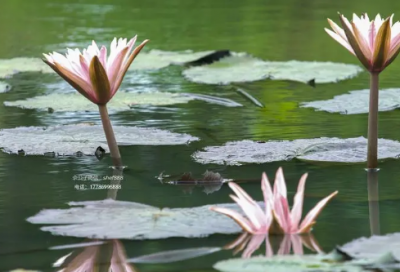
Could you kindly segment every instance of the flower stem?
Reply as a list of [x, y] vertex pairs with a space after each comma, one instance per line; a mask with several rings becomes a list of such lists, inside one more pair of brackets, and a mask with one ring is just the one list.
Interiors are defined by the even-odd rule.
[[109, 118], [108, 111], [106, 105], [98, 105], [103, 127], [107, 141], [110, 151], [114, 167], [118, 169], [122, 169], [123, 167], [121, 157], [117, 143], [115, 137], [111, 123]]
[[368, 171], [367, 175], [368, 187], [368, 194], [370, 225], [371, 235], [380, 235], [380, 226], [379, 205], [379, 199], [378, 178], [378, 172], [376, 171]]
[[367, 164], [367, 168], [372, 169], [377, 168], [378, 164], [377, 158], [378, 146], [378, 115], [379, 93], [379, 74], [371, 72], [370, 77], [370, 90], [369, 107], [368, 130], [368, 147]]

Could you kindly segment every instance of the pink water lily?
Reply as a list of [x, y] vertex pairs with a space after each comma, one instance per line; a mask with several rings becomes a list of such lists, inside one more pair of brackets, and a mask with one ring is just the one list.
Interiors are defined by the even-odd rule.
[[287, 190], [282, 168], [279, 168], [276, 173], [273, 191], [273, 194], [267, 176], [263, 174], [262, 183], [268, 188], [264, 191], [267, 193], [266, 199], [273, 202], [273, 215], [276, 223], [272, 229], [272, 232], [291, 234], [296, 234], [307, 233], [311, 231], [312, 226], [316, 223], [316, 219], [325, 206], [339, 191], [334, 192], [317, 203], [317, 204], [306, 216], [301, 223], [304, 195], [305, 185], [308, 174], [303, 174], [299, 182], [296, 195], [294, 197], [294, 204], [291, 211], [287, 199]]
[[[311, 210], [300, 224], [302, 214], [305, 185], [307, 174], [302, 175], [299, 183], [297, 192], [294, 198], [294, 205], [291, 211], [287, 200], [287, 191], [285, 181], [283, 174], [282, 168], [279, 168], [276, 174], [273, 192], [269, 181], [265, 173], [262, 174], [261, 186], [264, 199], [265, 211], [263, 211], [256, 201], [251, 198], [240, 186], [232, 182], [229, 183], [230, 188], [235, 192], [237, 196], [230, 196], [242, 209], [246, 217], [233, 210], [215, 206], [209, 208], [212, 210], [221, 213], [230, 217], [234, 220], [247, 232], [254, 234], [276, 233], [293, 234], [309, 233], [312, 227], [316, 222], [316, 218], [325, 206], [338, 192], [337, 190], [327, 197], [323, 199]], [[274, 223], [271, 227], [272, 221]]]
[[333, 30], [330, 30], [325, 28], [326, 32], [349, 51], [358, 58], [368, 71], [373, 72], [380, 72], [394, 60], [400, 51], [400, 22], [393, 23], [393, 15], [383, 20], [379, 14], [376, 16], [374, 20], [370, 20], [367, 14], [364, 14], [359, 17], [355, 14], [353, 14], [353, 19], [351, 22], [340, 13], [339, 16], [343, 29], [331, 20], [327, 19]]
[[107, 49], [104, 45], [99, 49], [95, 41], [86, 49], [81, 53], [79, 49], [72, 50], [68, 49], [65, 56], [56, 52], [44, 54], [45, 58], [44, 62], [48, 64], [51, 68], [80, 93], [92, 102], [99, 105], [104, 105], [114, 96], [120, 86], [125, 74], [135, 58], [148, 41], [148, 40], [143, 41], [140, 45], [133, 49], [136, 40], [136, 36], [127, 42], [127, 39], [114, 39], [111, 44], [109, 57], [107, 54]]
[[[269, 229], [273, 219], [272, 212], [269, 199], [264, 199], [266, 209], [262, 210], [258, 203], [251, 198], [240, 186], [233, 182], [229, 182], [228, 184], [231, 189], [236, 193], [236, 196], [230, 194], [230, 196], [242, 209], [246, 216], [246, 218], [236, 211], [226, 208], [214, 206], [210, 207], [210, 211], [211, 210], [221, 213], [230, 217], [234, 220], [246, 231], [252, 234], [264, 234], [269, 232]], [[264, 185], [261, 186], [263, 191], [266, 189]], [[268, 196], [265, 192], [263, 196]]]

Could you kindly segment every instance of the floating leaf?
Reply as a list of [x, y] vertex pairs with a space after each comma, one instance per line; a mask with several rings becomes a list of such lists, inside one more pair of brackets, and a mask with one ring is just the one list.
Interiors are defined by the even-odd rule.
[[[288, 160], [295, 158], [314, 161], [353, 163], [365, 162], [367, 157], [367, 140], [363, 137], [344, 139], [323, 137], [314, 139], [302, 139], [290, 141], [287, 140], [279, 141], [257, 142], [248, 140], [229, 142], [222, 146], [216, 146], [206, 147], [204, 151], [198, 151], [191, 156], [198, 162], [206, 164], [211, 163], [233, 165], [240, 165], [243, 163], [263, 163]], [[398, 158], [400, 151], [400, 142], [391, 140], [379, 139], [378, 142], [379, 147], [378, 154], [378, 159], [394, 158]]]
[[[309, 108], [314, 108], [318, 111], [325, 111], [333, 113], [350, 114], [354, 114], [369, 113], [369, 89], [361, 90], [351, 91], [347, 94], [344, 94], [336, 96], [332, 99], [308, 102], [301, 103], [300, 107]], [[390, 111], [400, 107], [400, 89], [396, 88], [389, 89], [379, 90], [379, 111]]]
[[7, 78], [12, 76], [17, 73], [22, 72], [34, 72], [51, 73], [55, 72], [45, 64], [41, 59], [37, 58], [28, 58], [22, 57], [20, 58], [4, 59], [0, 59], [0, 78]]
[[153, 254], [142, 256], [137, 257], [127, 260], [127, 262], [136, 263], [145, 263], [149, 264], [164, 263], [168, 263], [180, 261], [198, 257], [214, 253], [222, 249], [218, 247], [202, 247], [200, 248], [193, 248], [160, 252]]
[[8, 84], [4, 82], [1, 82], [0, 80], [0, 93], [4, 93], [9, 91], [11, 90], [11, 86]]
[[323, 257], [319, 255], [277, 255], [270, 257], [254, 257], [245, 259], [241, 258], [230, 259], [218, 262], [214, 265], [214, 268], [220, 271], [227, 272], [263, 272], [267, 271], [280, 272], [343, 272], [360, 272], [365, 271], [362, 267], [351, 263], [340, 263], [324, 261]]
[[227, 84], [235, 82], [247, 82], [261, 80], [268, 78], [274, 80], [289, 80], [307, 83], [312, 79], [316, 83], [328, 83], [348, 79], [354, 77], [362, 71], [361, 67], [355, 65], [329, 62], [314, 62], [298, 61], [294, 60], [285, 62], [275, 62], [265, 61], [251, 56], [245, 53], [232, 53], [232, 56], [224, 58], [220, 61], [212, 64], [199, 67], [194, 67], [184, 70], [183, 74], [188, 80], [199, 83], [214, 84]]
[[372, 236], [368, 238], [364, 237], [354, 240], [340, 247], [341, 250], [352, 256], [356, 258], [369, 259], [374, 259], [378, 258], [387, 252], [391, 252], [396, 259], [400, 262], [400, 233], [393, 233], [382, 236]]
[[[122, 92], [118, 92], [108, 104], [109, 111], [118, 111], [131, 110], [131, 107], [136, 106], [146, 106], [150, 105], [155, 106], [171, 105], [174, 104], [187, 103], [192, 100], [200, 100], [230, 107], [243, 106], [229, 99], [227, 99], [209, 96], [204, 98], [202, 95], [159, 92], [146, 92], [142, 93]], [[13, 101], [5, 101], [4, 106], [13, 106], [30, 109], [39, 109], [44, 111], [48, 111], [49, 107], [59, 112], [74, 111], [98, 111], [98, 106], [92, 103], [77, 92], [71, 93], [54, 93], [47, 95], [39, 96], [23, 100]]]
[[[64, 156], [80, 154], [89, 155], [95, 155], [96, 150], [100, 145], [107, 153], [109, 150], [102, 125], [80, 124], [74, 125], [61, 125], [46, 127], [20, 127], [0, 130], [0, 146], [4, 152], [17, 154], [20, 150], [26, 155], [44, 155], [51, 153], [55, 156]], [[119, 145], [175, 145], [186, 144], [190, 142], [199, 140], [199, 138], [184, 134], [175, 133], [164, 130], [149, 128], [121, 126], [113, 126], [116, 136]]]
[[[36, 224], [58, 224], [53, 226], [47, 226], [40, 228], [44, 231], [48, 231], [55, 235], [109, 239], [132, 239], [136, 240], [151, 239], [160, 239], [172, 237], [185, 237], [189, 238], [198, 237], [205, 237], [215, 233], [228, 234], [239, 233], [243, 230], [229, 217], [209, 211], [211, 205], [189, 208], [159, 208], [138, 203], [119, 201], [109, 199], [101, 201], [71, 202], [68, 205], [75, 206], [84, 206], [65, 209], [43, 210], [36, 215], [27, 219], [30, 222]], [[233, 209], [242, 214], [241, 209], [235, 204], [218, 204], [218, 206]], [[260, 203], [261, 208], [264, 205]]]

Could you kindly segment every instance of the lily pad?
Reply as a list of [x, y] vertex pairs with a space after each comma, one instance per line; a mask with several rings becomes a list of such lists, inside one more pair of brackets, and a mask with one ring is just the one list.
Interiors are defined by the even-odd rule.
[[[134, 106], [146, 106], [150, 105], [155, 106], [161, 106], [185, 103], [187, 103], [192, 100], [200, 100], [216, 104], [232, 107], [242, 106], [242, 105], [233, 101], [228, 99], [209, 96], [204, 97], [203, 95], [160, 92], [145, 92], [141, 93], [125, 92], [118, 92], [108, 104], [109, 111], [120, 111], [129, 110]], [[49, 107], [59, 112], [74, 111], [98, 111], [98, 107], [76, 92], [70, 93], [54, 93], [47, 95], [39, 96], [23, 100], [13, 101], [5, 101], [4, 106], [13, 106], [30, 109], [37, 109], [47, 111]]]
[[20, 58], [4, 59], [0, 59], [0, 78], [8, 78], [19, 72], [34, 72], [51, 73], [55, 72], [50, 68], [39, 58], [28, 58], [22, 57]]
[[246, 259], [240, 258], [231, 259], [218, 262], [214, 265], [214, 268], [220, 271], [227, 272], [263, 272], [267, 271], [280, 272], [343, 272], [360, 272], [365, 271], [362, 267], [351, 263], [343, 263], [327, 262], [319, 255], [276, 255], [271, 257], [254, 257]]
[[0, 93], [8, 92], [11, 88], [12, 87], [8, 84], [4, 82], [1, 82], [0, 80]]
[[[300, 103], [300, 107], [307, 108], [313, 108], [319, 111], [325, 111], [333, 113], [348, 114], [360, 114], [369, 112], [369, 97], [370, 89], [365, 89], [363, 90], [359, 90], [351, 91], [347, 94], [344, 94], [336, 96], [332, 99]], [[379, 91], [379, 111], [390, 111], [400, 107], [400, 89], [396, 88], [389, 89], [384, 89]]]
[[[239, 165], [246, 163], [258, 163], [258, 164], [276, 161], [290, 160], [294, 158], [303, 160], [331, 162], [354, 163], [365, 162], [367, 157], [367, 139], [363, 137], [344, 139], [323, 137], [312, 139], [301, 139], [290, 141], [286, 140], [280, 141], [257, 142], [248, 140], [229, 142], [222, 146], [214, 146], [206, 147], [204, 151], [195, 152], [192, 156], [196, 161], [205, 164], [212, 163], [216, 164]], [[378, 159], [397, 158], [400, 154], [400, 142], [392, 140], [380, 139], [378, 141], [379, 146], [378, 155]]]
[[[135, 240], [152, 239], [160, 239], [172, 237], [185, 237], [189, 238], [198, 237], [205, 237], [215, 233], [226, 234], [240, 233], [242, 230], [232, 219], [218, 213], [213, 212], [208, 209], [211, 205], [189, 208], [159, 208], [143, 204], [131, 202], [117, 201], [108, 199], [101, 201], [69, 202], [69, 206], [84, 206], [65, 209], [43, 210], [36, 215], [27, 219], [30, 223], [37, 224], [58, 224], [53, 226], [43, 226], [41, 230], [50, 232], [55, 235], [96, 238], [113, 239], [131, 239]], [[229, 208], [242, 213], [239, 207], [234, 204], [218, 204], [218, 206]]]
[[364, 237], [354, 240], [340, 247], [340, 249], [355, 258], [370, 259], [377, 258], [390, 251], [396, 259], [400, 262], [400, 233], [393, 233], [382, 236], [372, 236], [368, 238]]
[[218, 62], [212, 64], [199, 67], [193, 67], [183, 71], [183, 75], [189, 80], [197, 83], [214, 84], [227, 84], [235, 82], [248, 82], [266, 79], [279, 80], [289, 80], [302, 82], [306, 83], [313, 79], [317, 83], [329, 83], [347, 79], [354, 77], [362, 71], [361, 67], [356, 65], [328, 62], [316, 62], [298, 61], [294, 60], [285, 62], [265, 61], [251, 56], [245, 53], [232, 53], [232, 56], [224, 58]]
[[[61, 125], [46, 127], [20, 127], [0, 130], [0, 146], [4, 152], [17, 154], [22, 153], [26, 155], [44, 155], [51, 153], [55, 156], [62, 156], [75, 155], [79, 152], [84, 155], [95, 155], [96, 150], [100, 145], [107, 153], [109, 150], [104, 133], [103, 127], [99, 125], [83, 124], [77, 124], [73, 125]], [[149, 128], [121, 126], [114, 126], [113, 128], [119, 145], [175, 145], [186, 144], [190, 142], [199, 140], [199, 138], [184, 134], [175, 133], [164, 130]]]

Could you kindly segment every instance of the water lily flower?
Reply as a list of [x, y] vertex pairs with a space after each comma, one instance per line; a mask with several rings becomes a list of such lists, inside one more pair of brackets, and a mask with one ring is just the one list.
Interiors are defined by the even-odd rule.
[[339, 16], [343, 29], [331, 20], [327, 19], [332, 29], [324, 29], [330, 36], [338, 42], [359, 59], [364, 66], [371, 74], [370, 89], [370, 103], [368, 127], [368, 152], [367, 165], [369, 169], [376, 169], [378, 164], [377, 159], [378, 123], [379, 73], [383, 71], [387, 66], [391, 64], [400, 52], [400, 22], [393, 23], [393, 15], [383, 20], [379, 14], [371, 21], [366, 13], [359, 17], [353, 13], [353, 19], [351, 22], [340, 13]]
[[[234, 249], [233, 254], [235, 255], [243, 250], [242, 257], [245, 258], [250, 258], [255, 251], [258, 250], [262, 243], [265, 241], [265, 257], [271, 257], [274, 255], [272, 247], [269, 238], [268, 234], [251, 235], [248, 233], [243, 233], [236, 239], [231, 243], [225, 246], [224, 249]], [[313, 235], [309, 233], [306, 235], [288, 234], [283, 237], [283, 240], [281, 240], [279, 248], [276, 254], [279, 255], [290, 255], [292, 250], [295, 255], [304, 255], [303, 245], [304, 246], [314, 252], [323, 253], [323, 252], [318, 243], [315, 239]]]
[[267, 176], [263, 173], [263, 182], [267, 188], [266, 192], [268, 194], [266, 198], [270, 200], [273, 199], [273, 213], [276, 224], [274, 226], [273, 230], [278, 233], [293, 234], [307, 233], [311, 231], [312, 226], [316, 223], [316, 219], [325, 206], [339, 191], [334, 192], [317, 203], [317, 204], [306, 216], [300, 224], [303, 206], [305, 185], [308, 174], [303, 174], [299, 182], [296, 195], [294, 197], [294, 204], [291, 211], [287, 199], [287, 190], [282, 168], [279, 168], [276, 173], [273, 192], [273, 194]]
[[[230, 195], [231, 198], [241, 207], [247, 218], [244, 217], [239, 213], [233, 210], [226, 208], [214, 206], [210, 207], [210, 211], [211, 210], [221, 213], [230, 217], [234, 220], [246, 231], [252, 234], [263, 234], [268, 233], [273, 219], [272, 212], [269, 199], [264, 198], [265, 205], [265, 209], [263, 211], [258, 203], [251, 198], [240, 186], [233, 182], [229, 182], [228, 185], [236, 194], [236, 196]], [[262, 189], [264, 193], [264, 197], [268, 196], [267, 195], [266, 190], [262, 180]]]
[[115, 94], [120, 86], [123, 78], [125, 74], [135, 58], [149, 40], [143, 41], [140, 45], [133, 49], [137, 37], [136, 36], [127, 42], [127, 39], [114, 39], [111, 44], [109, 57], [107, 54], [107, 49], [104, 45], [99, 49], [95, 41], [82, 52], [78, 49], [68, 49], [65, 56], [56, 52], [44, 54], [45, 58], [44, 62], [47, 64], [58, 74], [80, 93], [92, 102], [96, 104], [103, 105], [107, 103]]
[[118, 41], [115, 37], [111, 44], [109, 57], [107, 54], [107, 49], [104, 45], [99, 49], [95, 41], [82, 52], [78, 49], [73, 50], [68, 49], [65, 56], [56, 52], [44, 54], [45, 58], [43, 61], [47, 64], [59, 75], [81, 94], [92, 102], [98, 105], [101, 118], [105, 134], [113, 162], [114, 167], [121, 169], [123, 168], [121, 157], [109, 117], [106, 105], [117, 92], [128, 69], [137, 55], [148, 41], [148, 40], [143, 41], [140, 45], [133, 49], [136, 40], [136, 36], [130, 40], [120, 38]]
[[[225, 208], [212, 206], [210, 209], [228, 216], [235, 220], [244, 230], [252, 234], [278, 233], [291, 234], [309, 233], [312, 227], [316, 222], [316, 218], [325, 206], [338, 192], [337, 190], [322, 200], [311, 210], [300, 224], [302, 213], [304, 195], [304, 191], [307, 174], [302, 175], [299, 183], [297, 192], [294, 198], [294, 205], [291, 211], [287, 200], [287, 191], [282, 168], [279, 168], [276, 174], [273, 192], [269, 180], [264, 172], [262, 175], [261, 185], [264, 199], [265, 211], [263, 211], [256, 201], [251, 198], [242, 188], [233, 182], [229, 182], [229, 186], [233, 189], [237, 196], [230, 195], [232, 199], [240, 205], [247, 218], [243, 217], [239, 212]], [[271, 212], [272, 212], [274, 221], [271, 218]], [[275, 224], [271, 225], [272, 221]]]
[[328, 34], [358, 58], [368, 71], [373, 72], [380, 72], [394, 60], [400, 51], [400, 22], [393, 23], [393, 15], [383, 20], [380, 15], [376, 15], [375, 20], [370, 20], [367, 14], [364, 14], [359, 17], [354, 13], [352, 23], [340, 13], [340, 19], [343, 29], [331, 20], [329, 18], [328, 21], [333, 30], [325, 29]]

